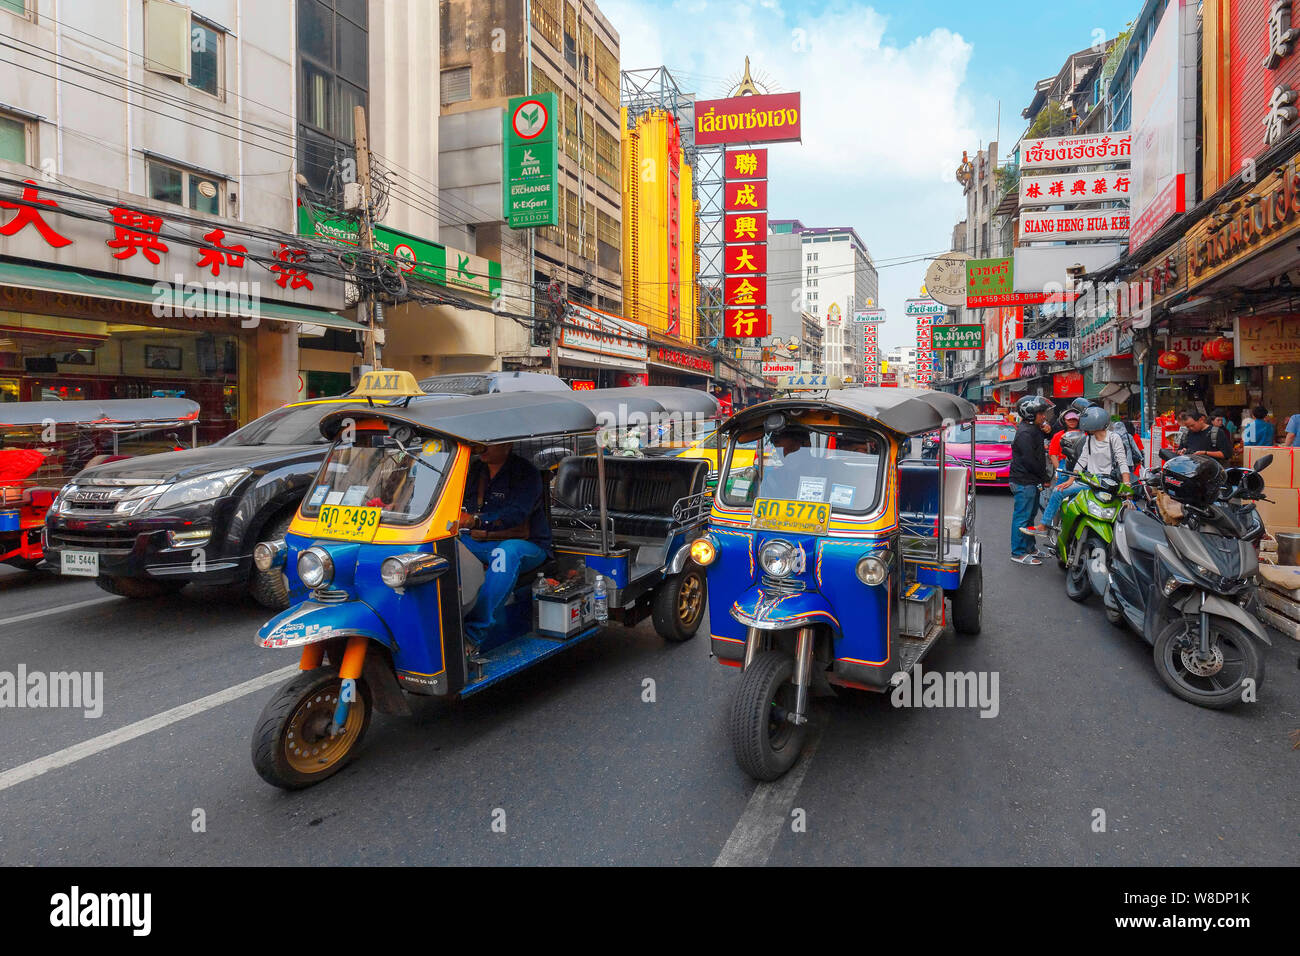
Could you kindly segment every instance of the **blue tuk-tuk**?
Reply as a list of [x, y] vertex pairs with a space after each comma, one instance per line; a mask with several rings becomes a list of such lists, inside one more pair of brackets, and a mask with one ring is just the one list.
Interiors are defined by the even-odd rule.
[[[975, 487], [969, 464], [953, 464], [944, 452], [943, 435], [948, 426], [974, 419], [977, 409], [961, 398], [930, 390], [831, 387], [794, 393], [739, 411], [720, 427], [727, 446], [707, 534], [692, 545], [692, 558], [708, 569], [712, 652], [721, 663], [743, 669], [730, 706], [729, 731], [738, 764], [754, 778], [772, 781], [796, 762], [806, 734], [809, 691], [831, 693], [837, 687], [884, 692], [910, 672], [947, 628], [947, 598], [957, 633], [979, 633], [982, 595], [979, 541], [974, 537]], [[922, 456], [920, 439], [938, 434], [937, 461]], [[736, 463], [736, 448], [757, 441], [761, 452]]]
[[[700, 390], [644, 387], [583, 391], [514, 392], [428, 401], [408, 373], [387, 373], [397, 385], [383, 393], [384, 406], [360, 403], [331, 411], [320, 424], [332, 446], [281, 543], [259, 545], [254, 558], [260, 568], [282, 567], [290, 588], [291, 607], [260, 628], [259, 646], [301, 648], [300, 673], [284, 684], [264, 708], [251, 742], [254, 766], [265, 781], [287, 789], [309, 786], [339, 771], [353, 755], [374, 711], [410, 714], [407, 695], [466, 698], [599, 633], [606, 619], [631, 626], [649, 616], [665, 639], [681, 642], [693, 636], [705, 616], [706, 574], [688, 558], [690, 546], [706, 529], [710, 497], [705, 487], [707, 462], [605, 456], [597, 434], [659, 420], [717, 416], [717, 401]], [[472, 456], [506, 444], [540, 472], [553, 549], [542, 565], [521, 570], [485, 634], [471, 644], [462, 628], [497, 560], [480, 561], [468, 545], [483, 540], [463, 511]]]

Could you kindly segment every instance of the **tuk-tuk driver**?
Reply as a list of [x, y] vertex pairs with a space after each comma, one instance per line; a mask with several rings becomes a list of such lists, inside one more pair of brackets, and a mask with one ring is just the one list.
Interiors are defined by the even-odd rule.
[[486, 446], [470, 465], [460, 520], [461, 540], [486, 569], [485, 581], [464, 623], [466, 640], [476, 646], [481, 643], [497, 611], [504, 603], [519, 576], [535, 569], [546, 561], [551, 551], [551, 534], [542, 501], [543, 486], [540, 474], [527, 460], [513, 453], [510, 442]]

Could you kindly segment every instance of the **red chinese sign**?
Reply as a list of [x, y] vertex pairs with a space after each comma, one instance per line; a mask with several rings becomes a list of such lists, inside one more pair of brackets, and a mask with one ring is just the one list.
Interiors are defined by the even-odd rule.
[[726, 153], [725, 180], [767, 180], [767, 149], [749, 149], [730, 151]]
[[712, 374], [714, 369], [712, 360], [706, 357], [683, 351], [659, 347], [657, 351], [658, 362], [673, 365], [707, 374]]
[[54, 231], [43, 218], [36, 205], [57, 208], [57, 204], [53, 200], [39, 198], [37, 184], [32, 180], [26, 180], [21, 199], [18, 203], [0, 200], [0, 209], [16, 210], [17, 214], [7, 223], [0, 225], [0, 236], [13, 236], [28, 225], [32, 226], [46, 243], [53, 248], [59, 248], [71, 244], [71, 240]]
[[765, 242], [767, 233], [767, 215], [765, 211], [756, 213], [726, 213], [724, 223], [724, 241], [728, 243], [751, 242]]
[[731, 338], [757, 338], [769, 335], [771, 330], [766, 297], [767, 248], [766, 239], [767, 213], [766, 150], [742, 150], [727, 151], [724, 158], [724, 206], [725, 210], [723, 268], [724, 276], [725, 336]]
[[800, 93], [737, 96], [718, 100], [697, 101], [695, 105], [695, 144], [699, 146], [757, 143], [796, 142], [801, 140]]
[[729, 181], [725, 182], [724, 210], [737, 212], [767, 210], [767, 183], [763, 181]]
[[744, 273], [761, 274], [766, 273], [767, 269], [766, 243], [725, 246], [724, 259], [725, 263], [724, 272], [729, 275], [746, 274]]

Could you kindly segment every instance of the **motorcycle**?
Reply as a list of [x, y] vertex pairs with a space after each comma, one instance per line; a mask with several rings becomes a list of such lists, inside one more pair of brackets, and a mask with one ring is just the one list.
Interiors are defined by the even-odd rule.
[[1109, 582], [1109, 568], [1115, 523], [1121, 510], [1125, 497], [1131, 494], [1131, 488], [1114, 478], [1108, 476], [1094, 477], [1085, 472], [1073, 476], [1086, 487], [1061, 506], [1060, 530], [1055, 543], [1059, 562], [1066, 572], [1066, 594], [1071, 599], [1080, 603], [1093, 594], [1104, 594]]
[[[1263, 480], [1259, 473], [1272, 459], [1267, 456], [1253, 469], [1230, 469], [1224, 491], [1205, 507], [1184, 503], [1179, 523], [1162, 522], [1158, 508], [1127, 508], [1115, 525], [1109, 587], [1102, 593], [1107, 617], [1114, 625], [1126, 624], [1151, 644], [1157, 673], [1174, 695], [1199, 706], [1220, 710], [1244, 700], [1262, 685], [1265, 665], [1256, 641], [1272, 645], [1265, 628], [1253, 613], [1257, 596], [1257, 544], [1263, 526], [1248, 500], [1263, 497]], [[1156, 471], [1138, 483], [1149, 504], [1162, 485], [1162, 472]], [[1164, 461], [1175, 456], [1162, 450]]]

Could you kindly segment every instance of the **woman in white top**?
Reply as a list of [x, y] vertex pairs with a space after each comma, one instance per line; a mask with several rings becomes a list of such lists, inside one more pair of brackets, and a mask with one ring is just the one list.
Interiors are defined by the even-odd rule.
[[[1126, 485], [1132, 482], [1132, 476], [1123, 440], [1118, 433], [1108, 431], [1109, 417], [1102, 407], [1094, 406], [1084, 411], [1078, 427], [1086, 433], [1082, 450], [1073, 470], [1075, 475], [1086, 472], [1095, 476], [1119, 476]], [[1046, 534], [1049, 526], [1053, 525], [1057, 514], [1065, 499], [1071, 496], [1068, 491], [1077, 481], [1072, 475], [1053, 490], [1043, 514], [1040, 525], [1025, 531], [1031, 534]]]

